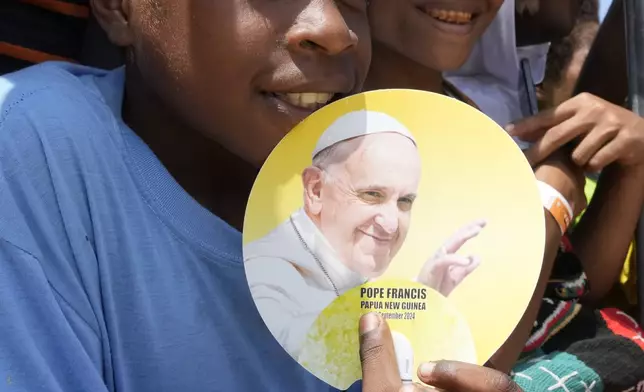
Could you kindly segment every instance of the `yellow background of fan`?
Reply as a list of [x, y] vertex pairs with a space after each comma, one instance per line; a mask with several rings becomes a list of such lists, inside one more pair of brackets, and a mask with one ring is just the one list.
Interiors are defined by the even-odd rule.
[[532, 170], [514, 141], [492, 120], [477, 110], [457, 100], [437, 94], [412, 90], [380, 90], [352, 96], [325, 107], [310, 116], [286, 136], [273, 151], [262, 168], [251, 192], [244, 223], [243, 242], [247, 243], [266, 235], [302, 205], [301, 171], [311, 163], [311, 153], [319, 137], [328, 126], [340, 116], [351, 111], [366, 110], [380, 111], [395, 117], [411, 131], [417, 142], [423, 165], [419, 194], [412, 213], [411, 225], [406, 241], [383, 278], [392, 279], [411, 279], [419, 271], [425, 260], [435, 252], [449, 236], [462, 226], [476, 219], [485, 219], [489, 222], [480, 235], [465, 245], [459, 253], [480, 255], [481, 265], [449, 296], [449, 301], [462, 313], [471, 329], [479, 364], [486, 362], [512, 332], [523, 314], [533, 293], [540, 272], [545, 239], [543, 210]]

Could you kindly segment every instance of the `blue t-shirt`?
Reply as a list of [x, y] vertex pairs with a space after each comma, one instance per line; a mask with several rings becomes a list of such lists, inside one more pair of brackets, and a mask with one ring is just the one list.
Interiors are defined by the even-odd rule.
[[332, 389], [308, 373], [286, 354], [265, 327], [251, 299], [242, 264], [240, 233], [199, 205], [174, 180], [143, 141], [123, 123], [120, 115], [124, 85], [124, 69], [108, 72], [62, 63], [45, 63], [0, 78], [0, 390], [37, 392], [106, 391], [133, 392], [190, 391], [328, 391]]

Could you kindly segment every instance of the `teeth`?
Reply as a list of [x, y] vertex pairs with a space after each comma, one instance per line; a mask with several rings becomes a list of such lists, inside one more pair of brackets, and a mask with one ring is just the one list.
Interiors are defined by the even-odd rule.
[[290, 93], [283, 95], [279, 95], [292, 105], [301, 107], [309, 109], [316, 109], [327, 103], [332, 99], [333, 95], [332, 93]]
[[472, 18], [472, 14], [471, 13], [456, 11], [440, 10], [434, 9], [430, 9], [426, 11], [432, 17], [448, 23], [465, 24], [470, 22]]

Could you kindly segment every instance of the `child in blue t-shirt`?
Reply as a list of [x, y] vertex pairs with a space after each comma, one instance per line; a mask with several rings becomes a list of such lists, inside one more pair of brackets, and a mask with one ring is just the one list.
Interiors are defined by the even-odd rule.
[[0, 348], [0, 373], [4, 389], [19, 391], [252, 391], [323, 391], [331, 388], [305, 371], [283, 351], [265, 327], [250, 298], [243, 271], [240, 228], [249, 190], [260, 164], [285, 133], [320, 105], [297, 101], [302, 93], [333, 93], [332, 100], [359, 91], [369, 66], [370, 44], [365, 1], [182, 0], [132, 1], [94, 0], [95, 16], [112, 41], [127, 51], [127, 66], [109, 72], [63, 63], [44, 63], [0, 78]]
[[[220, 0], [212, 1], [162, 0], [121, 1], [92, 0], [93, 12], [112, 42], [126, 50], [127, 65], [110, 72], [64, 63], [45, 63], [0, 77], [0, 318], [0, 372], [5, 390], [38, 392], [253, 391], [327, 391], [331, 388], [305, 371], [285, 353], [265, 327], [251, 299], [243, 271], [240, 229], [247, 197], [258, 169], [276, 143], [300, 120], [332, 100], [360, 91], [369, 66], [371, 45], [367, 17], [367, 0]], [[365, 392], [399, 390], [391, 339], [383, 323], [361, 336]], [[468, 391], [519, 390], [507, 376], [486, 368], [441, 362], [420, 378], [446, 390]]]

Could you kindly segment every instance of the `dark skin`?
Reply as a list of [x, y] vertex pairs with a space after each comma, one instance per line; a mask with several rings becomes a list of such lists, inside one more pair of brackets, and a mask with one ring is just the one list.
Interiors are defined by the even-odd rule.
[[570, 34], [575, 25], [581, 2], [580, 0], [539, 0], [538, 12], [532, 14], [527, 11], [516, 14], [516, 26], [515, 31], [517, 46], [524, 46], [556, 41]]
[[[529, 119], [518, 122], [511, 131], [517, 137], [536, 142], [526, 155], [533, 165], [538, 164], [553, 151], [565, 148], [575, 164], [591, 172], [602, 171], [592, 202], [571, 236], [571, 240], [583, 264], [590, 283], [591, 291], [586, 301], [601, 302], [610, 291], [620, 275], [644, 202], [644, 165], [641, 158], [644, 147], [644, 120], [622, 106], [626, 95], [626, 84], [625, 46], [614, 43], [624, 41], [624, 16], [623, 1], [615, 0], [612, 5], [601, 27], [584, 65], [576, 89], [577, 94]], [[610, 78], [602, 77], [607, 70], [624, 70], [624, 72], [613, 71]]]
[[[146, 142], [184, 189], [203, 205], [235, 227], [241, 227], [245, 204], [258, 168], [275, 145], [292, 127], [310, 113], [266, 97], [265, 91], [318, 92], [328, 91], [349, 94], [361, 90], [370, 56], [369, 34], [364, 0], [296, 0], [278, 3], [269, 0], [161, 1], [93, 0], [92, 5], [99, 21], [113, 43], [125, 48], [127, 53], [126, 90], [124, 117], [130, 127]], [[488, 369], [465, 364], [470, 373], [443, 376], [449, 381], [471, 383], [488, 374]], [[378, 362], [390, 374], [397, 371], [389, 332], [377, 336], [384, 337], [388, 355]], [[367, 367], [364, 372], [367, 385], [362, 389], [366, 392], [380, 392], [388, 390], [367, 381], [379, 377], [380, 367]], [[233, 35], [234, 27], [245, 33]]]
[[446, 392], [522, 392], [521, 388], [506, 374], [490, 368], [454, 361], [441, 361], [421, 364], [417, 373], [419, 379], [426, 385], [414, 384], [402, 385], [396, 362], [395, 352], [390, 330], [386, 321], [376, 313], [369, 313], [361, 318], [359, 326], [360, 336], [360, 356], [362, 364], [362, 375], [363, 391], [382, 392], [427, 392], [437, 390], [427, 388], [426, 384]]
[[[98, 21], [106, 31], [111, 42], [126, 49], [126, 97], [123, 111], [126, 122], [150, 147], [183, 188], [203, 205], [235, 227], [241, 227], [245, 203], [257, 169], [280, 139], [296, 124], [313, 110], [292, 107], [273, 93], [326, 92], [342, 95], [358, 92], [362, 86], [370, 56], [369, 34], [364, 0], [297, 0], [277, 3], [268, 0], [184, 1], [163, 1], [93, 0], [92, 5]], [[367, 367], [364, 373], [367, 384], [363, 390], [371, 392], [384, 390], [367, 380], [378, 377], [379, 368]], [[460, 379], [471, 383], [477, 379], [466, 372]], [[490, 370], [477, 367], [478, 377], [486, 377]], [[390, 372], [395, 369], [395, 362], [381, 362]], [[228, 174], [235, 167], [235, 177]]]
[[181, 186], [201, 204], [236, 228], [241, 228], [247, 198], [258, 169], [272, 149], [285, 134], [314, 110], [289, 105], [280, 93], [327, 92], [338, 98], [361, 91], [370, 58], [370, 37], [365, 0], [296, 0], [277, 3], [269, 0], [181, 1], [159, 0], [93, 0], [92, 5], [98, 21], [114, 44], [125, 49], [127, 69], [124, 120], [150, 147]]
[[644, 203], [644, 119], [630, 111], [587, 93], [574, 97], [557, 106], [515, 124], [511, 128], [511, 133], [523, 139], [533, 141], [534, 145], [525, 153], [532, 165], [537, 165], [554, 152], [571, 145], [569, 155], [577, 166], [591, 172], [602, 171], [595, 195], [588, 209], [571, 235], [571, 239], [590, 282], [591, 291], [587, 300], [599, 301], [608, 293], [619, 276]]
[[[402, 4], [384, 0], [373, 0], [369, 10], [374, 42], [373, 58], [369, 75], [365, 85], [368, 89], [389, 88], [411, 88], [443, 93], [442, 72], [458, 69], [467, 59], [475, 44], [492, 21], [502, 4], [503, 0], [462, 0], [458, 1], [424, 0], [405, 0]], [[543, 265], [538, 284], [524, 316], [515, 330], [490, 361], [489, 365], [503, 372], [509, 372], [521, 353], [536, 318], [558, 249], [562, 234], [556, 222], [548, 212], [544, 212], [546, 221], [546, 240]], [[574, 206], [577, 213], [585, 206], [583, 191], [584, 180], [581, 171], [563, 154], [558, 153], [534, 166], [536, 178], [553, 186]], [[472, 19], [469, 28], [458, 30], [446, 30], [431, 16], [418, 10], [419, 5], [432, 8], [471, 13], [478, 16]]]
[[[365, 88], [369, 90], [384, 88], [411, 88], [442, 92], [442, 72], [458, 69], [467, 59], [476, 43], [492, 21], [504, 0], [403, 0], [394, 2], [383, 0], [372, 0], [369, 11], [370, 20], [373, 27], [373, 58]], [[420, 11], [418, 7], [431, 9], [467, 12], [477, 14], [468, 31], [457, 33], [446, 32], [432, 17]]]

